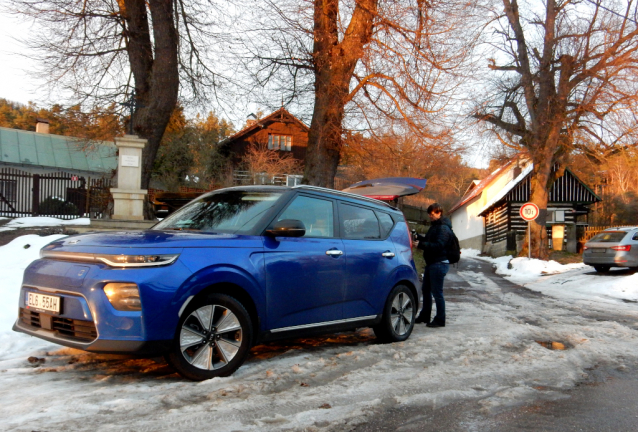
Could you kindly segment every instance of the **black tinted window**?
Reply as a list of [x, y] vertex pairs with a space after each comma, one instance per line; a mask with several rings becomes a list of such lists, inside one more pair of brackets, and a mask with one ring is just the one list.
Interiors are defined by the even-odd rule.
[[235, 191], [217, 193], [200, 198], [190, 203], [155, 226], [154, 229], [197, 230], [207, 232], [232, 233], [239, 234], [249, 232], [260, 219], [267, 210], [271, 208], [282, 194], [278, 192]]
[[602, 232], [593, 237], [589, 242], [620, 242], [624, 238], [627, 233], [622, 231], [613, 231], [609, 232]]
[[632, 240], [638, 240], [638, 232], [637, 232], [633, 235]]
[[332, 201], [302, 196], [298, 196], [293, 201], [279, 217], [277, 220], [291, 219], [300, 220], [304, 224], [306, 231], [304, 237], [334, 237], [334, 226], [333, 205]]
[[394, 221], [390, 215], [385, 213], [377, 212], [377, 216], [379, 220], [381, 228], [381, 237], [383, 238], [387, 237], [394, 225]]
[[380, 239], [380, 232], [379, 223], [375, 214], [372, 210], [345, 204], [340, 205], [340, 216], [342, 237], [348, 239]]

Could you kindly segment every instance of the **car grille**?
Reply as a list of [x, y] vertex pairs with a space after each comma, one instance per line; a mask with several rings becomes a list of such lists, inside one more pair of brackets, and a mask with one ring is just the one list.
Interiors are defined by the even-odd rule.
[[[95, 325], [93, 321], [78, 320], [54, 316], [45, 316], [47, 320], [50, 317], [51, 322], [50, 327], [45, 330], [52, 330], [60, 337], [73, 340], [86, 341], [92, 341], [97, 338], [97, 333]], [[20, 319], [22, 323], [32, 327], [43, 328], [44, 314], [21, 308], [20, 309]]]

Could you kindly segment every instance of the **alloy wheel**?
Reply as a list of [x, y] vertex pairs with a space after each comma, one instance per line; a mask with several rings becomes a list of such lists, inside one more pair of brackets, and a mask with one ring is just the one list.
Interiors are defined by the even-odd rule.
[[403, 292], [398, 292], [393, 300], [391, 308], [391, 324], [394, 331], [398, 336], [403, 336], [409, 331], [412, 321], [414, 312], [412, 302], [409, 296]]
[[182, 324], [179, 341], [181, 353], [187, 362], [198, 369], [209, 370], [215, 370], [226, 366], [237, 354], [243, 342], [244, 332], [237, 316], [229, 309], [220, 305], [210, 304], [201, 307], [193, 311]]

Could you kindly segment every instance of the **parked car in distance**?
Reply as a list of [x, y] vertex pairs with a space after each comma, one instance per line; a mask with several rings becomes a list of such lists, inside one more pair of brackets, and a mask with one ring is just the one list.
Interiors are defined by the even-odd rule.
[[386, 342], [403, 341], [410, 336], [419, 306], [418, 279], [411, 251], [411, 238], [402, 212], [378, 200], [318, 187], [245, 186], [218, 190], [199, 197], [147, 231], [81, 234], [56, 240], [41, 249], [41, 258], [31, 263], [25, 271], [19, 303], [19, 317], [12, 329], [60, 344], [93, 352], [120, 353], [155, 356], [161, 353], [182, 376], [195, 380], [229, 375], [242, 365], [254, 343], [372, 326], [376, 336]]
[[638, 267], [638, 227], [616, 227], [609, 228], [593, 237], [584, 245], [583, 258], [583, 262], [594, 267], [599, 272], [605, 272], [609, 271], [611, 267]]

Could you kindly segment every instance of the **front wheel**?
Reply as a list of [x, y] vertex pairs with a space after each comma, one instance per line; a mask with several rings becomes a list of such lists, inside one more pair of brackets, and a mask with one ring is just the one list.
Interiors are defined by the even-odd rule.
[[383, 342], [397, 342], [406, 340], [410, 335], [413, 329], [415, 316], [416, 306], [413, 294], [409, 288], [403, 285], [399, 285], [394, 287], [387, 299], [382, 319], [380, 323], [372, 328], [378, 339]]
[[600, 273], [604, 273], [609, 272], [610, 268], [610, 266], [605, 266], [597, 265], [599, 266], [594, 266], [595, 270]]
[[167, 361], [176, 369], [178, 373], [186, 378], [197, 381], [218, 377], [229, 376], [241, 366], [249, 353], [250, 345], [252, 338], [252, 325], [251, 320], [246, 310], [241, 303], [232, 297], [222, 294], [211, 294], [186, 309], [179, 322], [170, 352], [166, 357]]

